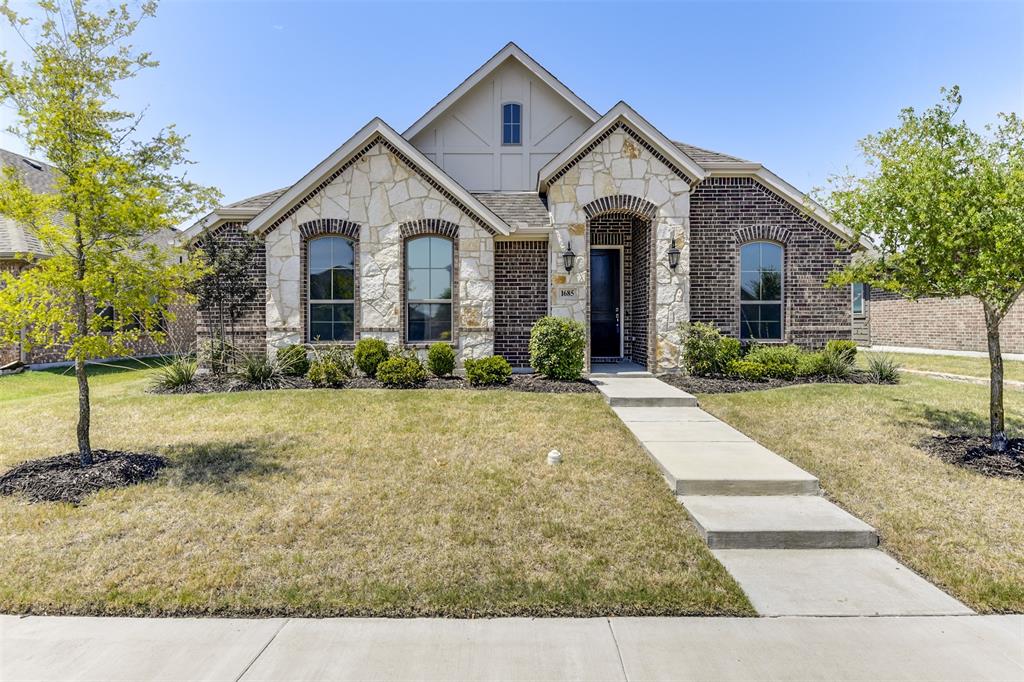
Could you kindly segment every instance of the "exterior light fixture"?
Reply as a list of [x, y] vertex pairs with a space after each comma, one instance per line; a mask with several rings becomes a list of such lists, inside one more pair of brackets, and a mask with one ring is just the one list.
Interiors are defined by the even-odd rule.
[[667, 252], [669, 267], [674, 270], [676, 269], [679, 263], [680, 251], [677, 247], [675, 237], [672, 237], [671, 246]]
[[572, 251], [571, 242], [569, 242], [566, 249], [562, 255], [564, 267], [567, 273], [571, 272], [574, 266], [576, 254]]

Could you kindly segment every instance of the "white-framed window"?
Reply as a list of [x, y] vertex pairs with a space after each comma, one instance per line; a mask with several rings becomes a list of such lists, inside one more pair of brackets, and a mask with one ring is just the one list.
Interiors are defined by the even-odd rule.
[[453, 242], [448, 238], [437, 236], [423, 236], [407, 239], [406, 244], [405, 271], [406, 285], [406, 340], [411, 343], [422, 343], [440, 341], [451, 341], [452, 337]]
[[316, 238], [308, 242], [307, 254], [308, 268], [308, 317], [309, 337], [310, 341], [354, 341], [354, 251], [352, 241], [343, 237], [326, 236]]
[[854, 283], [852, 286], [852, 311], [853, 315], [864, 315], [864, 283]]
[[783, 249], [780, 245], [769, 242], [752, 242], [742, 245], [740, 252], [741, 268], [740, 303], [740, 339], [761, 340], [782, 340], [783, 262]]
[[505, 103], [502, 107], [502, 145], [521, 145], [522, 114], [522, 106], [518, 103]]

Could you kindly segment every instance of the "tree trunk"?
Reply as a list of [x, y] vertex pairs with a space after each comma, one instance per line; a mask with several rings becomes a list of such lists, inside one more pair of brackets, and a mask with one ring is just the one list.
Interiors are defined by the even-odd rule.
[[79, 407], [79, 417], [77, 425], [77, 439], [81, 466], [89, 466], [93, 464], [93, 456], [91, 447], [90, 428], [90, 421], [91, 417], [89, 388], [85, 363], [83, 359], [75, 358], [75, 369], [78, 385]]
[[991, 448], [999, 452], [1006, 452], [1010, 448], [1005, 426], [1003, 387], [1003, 364], [1001, 352], [999, 329], [1001, 316], [986, 304], [985, 309], [988, 351], [990, 362], [990, 426]]

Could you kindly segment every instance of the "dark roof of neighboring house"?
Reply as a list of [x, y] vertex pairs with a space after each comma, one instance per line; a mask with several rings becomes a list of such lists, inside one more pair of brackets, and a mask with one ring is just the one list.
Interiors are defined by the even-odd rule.
[[280, 189], [253, 196], [225, 206], [225, 208], [246, 208], [263, 209], [271, 204], [288, 190], [289, 186]]
[[546, 227], [550, 225], [550, 220], [547, 208], [540, 196], [535, 192], [474, 192], [474, 196], [513, 229], [520, 226], [537, 227]]
[[[47, 255], [46, 251], [33, 234], [22, 225], [7, 217], [0, 215], [0, 258], [13, 258], [19, 255], [28, 254], [34, 256]], [[49, 165], [7, 150], [0, 149], [0, 167], [14, 167], [19, 172], [27, 186], [34, 192], [43, 193], [52, 191], [54, 179], [54, 169]]]
[[698, 163], [711, 162], [743, 162], [746, 160], [737, 157], [676, 141], [672, 141], [674, 145]]

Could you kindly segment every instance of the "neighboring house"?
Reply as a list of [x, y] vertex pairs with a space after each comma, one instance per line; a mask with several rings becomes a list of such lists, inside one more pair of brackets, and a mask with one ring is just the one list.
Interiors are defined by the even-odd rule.
[[[367, 335], [418, 349], [439, 340], [453, 343], [461, 359], [497, 353], [517, 366], [527, 366], [530, 325], [546, 313], [580, 320], [587, 329], [589, 363], [629, 360], [653, 370], [673, 370], [679, 361], [681, 322], [706, 321], [742, 339], [816, 346], [852, 335], [851, 288], [825, 288], [826, 275], [849, 261], [850, 253], [836, 246], [846, 235], [818, 205], [760, 164], [671, 140], [622, 101], [601, 115], [514, 44], [507, 45], [400, 135], [379, 118], [371, 121], [293, 185], [215, 210], [186, 233], [193, 242], [209, 231], [240, 238], [247, 232], [266, 244], [251, 271], [265, 293], [239, 323], [246, 349], [261, 352], [294, 343], [352, 343]], [[217, 322], [200, 312], [201, 336]]]
[[[855, 321], [859, 317], [864, 323], [855, 325], [855, 339], [862, 344], [883, 347], [923, 348], [941, 350], [987, 352], [986, 326], [982, 304], [972, 297], [946, 298], [931, 297], [910, 301], [896, 294], [879, 290], [866, 290], [861, 315], [854, 309]], [[1016, 302], [1000, 325], [1001, 348], [1004, 353], [1024, 354], [1024, 298]]]
[[[50, 256], [47, 251], [26, 227], [7, 217], [0, 215], [0, 270], [17, 274], [31, 267], [33, 263]], [[183, 351], [191, 349], [195, 339], [195, 311], [193, 306], [179, 305], [174, 308], [176, 319], [166, 324], [167, 343], [162, 345], [154, 343], [149, 337], [142, 338], [133, 345], [135, 357], [151, 356]], [[35, 192], [43, 193], [52, 191], [55, 170], [51, 166], [15, 153], [0, 149], [0, 166], [15, 168], [29, 187]], [[66, 346], [57, 346], [50, 348], [34, 347], [26, 351], [20, 344], [10, 345], [0, 345], [0, 368], [15, 363], [32, 365], [65, 362]], [[175, 230], [163, 230], [148, 239], [165, 248], [171, 248], [181, 236]], [[116, 311], [107, 311], [108, 314], [116, 315]]]

